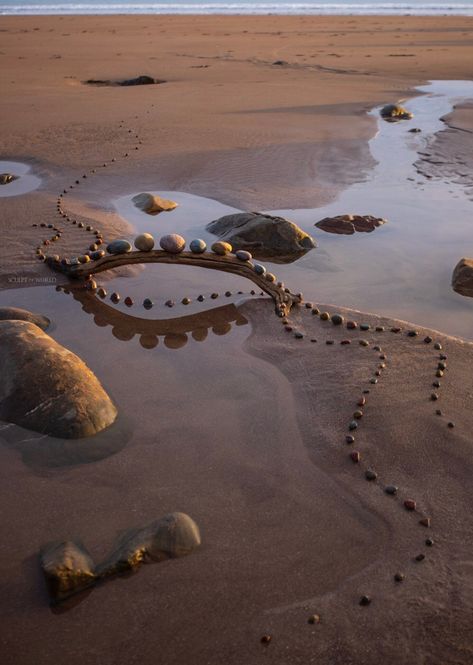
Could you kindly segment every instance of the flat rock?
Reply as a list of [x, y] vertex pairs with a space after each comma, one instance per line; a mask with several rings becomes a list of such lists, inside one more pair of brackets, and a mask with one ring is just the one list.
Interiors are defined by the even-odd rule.
[[269, 259], [277, 263], [290, 263], [314, 248], [316, 244], [314, 240], [294, 223], [284, 218], [257, 212], [247, 212], [227, 215], [216, 220], [207, 225], [206, 230], [231, 244], [234, 250], [247, 250], [257, 259]]
[[327, 232], [331, 233], [349, 235], [359, 232], [369, 233], [373, 231], [378, 227], [384, 224], [387, 220], [369, 215], [360, 215], [344, 214], [339, 216], [323, 218], [314, 225]]
[[159, 196], [148, 193], [141, 193], [133, 197], [132, 201], [137, 208], [150, 215], [157, 215], [163, 212], [168, 212], [174, 210], [178, 205], [177, 203], [171, 200], [165, 199]]
[[15, 320], [26, 321], [34, 324], [43, 330], [45, 330], [50, 326], [50, 321], [46, 316], [28, 311], [20, 308], [12, 307], [0, 307], [0, 321], [7, 320]]
[[464, 296], [473, 297], [473, 258], [462, 258], [455, 267], [452, 277], [452, 287], [454, 291]]
[[34, 324], [28, 321], [0, 320], [0, 419], [51, 436], [65, 438], [80, 438], [94, 435], [113, 423], [117, 415], [117, 410], [94, 374], [80, 358], [59, 344]]

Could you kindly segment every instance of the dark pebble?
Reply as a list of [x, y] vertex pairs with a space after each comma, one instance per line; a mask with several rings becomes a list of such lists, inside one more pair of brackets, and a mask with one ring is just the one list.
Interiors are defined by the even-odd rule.
[[367, 606], [372, 602], [370, 597], [366, 595], [363, 595], [360, 599], [359, 604], [362, 606]]
[[350, 435], [347, 435], [345, 440], [347, 444], [352, 444], [356, 441], [355, 440], [354, 436]]
[[292, 332], [293, 330], [292, 326], [288, 325], [287, 326], [286, 324], [285, 329], [288, 332]]
[[124, 301], [124, 304], [129, 307], [133, 305], [133, 300], [129, 297], [127, 296]]
[[424, 341], [426, 344], [430, 344], [433, 341], [431, 337], [430, 336], [426, 336], [424, 339]]
[[171, 300], [167, 300], [165, 303], [166, 306], [169, 307], [173, 307], [175, 304], [175, 302]]
[[184, 297], [181, 302], [182, 302], [183, 305], [189, 305], [191, 303], [191, 299], [187, 297]]
[[416, 501], [411, 499], [408, 499], [404, 501], [404, 507], [409, 511], [415, 511], [416, 509]]
[[260, 640], [262, 644], [269, 644], [271, 641], [272, 637], [269, 635], [263, 635]]
[[414, 330], [410, 330], [407, 332], [407, 336], [411, 337], [415, 337], [419, 335], [418, 331]]
[[447, 355], [443, 354], [440, 354], [439, 357], [440, 360], [447, 360]]
[[219, 294], [217, 293], [212, 293], [210, 297], [212, 298], [210, 299], [217, 299]]
[[376, 326], [375, 330], [378, 332], [384, 332], [385, 330], [384, 326]]
[[401, 330], [401, 328], [399, 327], [392, 327], [391, 330], [391, 332], [395, 333], [399, 333]]
[[378, 383], [378, 379], [376, 378], [372, 378], [371, 380], [370, 378], [370, 383], [374, 385]]
[[313, 307], [312, 303], [306, 302], [305, 304], [305, 308], [310, 309]]
[[316, 307], [313, 307], [312, 310], [312, 315], [318, 315], [320, 314], [320, 310]]
[[438, 369], [436, 372], [436, 376], [439, 378], [443, 377], [444, 373], [442, 370]]
[[441, 410], [439, 409], [436, 410], [436, 415], [441, 416], [443, 415]]
[[143, 302], [143, 305], [145, 309], [150, 309], [153, 307], [153, 303], [149, 298], [145, 298]]
[[437, 401], [439, 399], [439, 395], [436, 393], [432, 393], [431, 396], [431, 400], [433, 401]]
[[365, 471], [365, 478], [369, 481], [373, 481], [377, 479], [378, 475], [375, 471], [369, 469]]
[[396, 495], [398, 491], [398, 487], [394, 485], [388, 485], [387, 487], [386, 485], [384, 492], [390, 495]]
[[343, 340], [339, 343], [342, 345], [347, 345], [351, 344], [351, 340]]
[[357, 451], [353, 451], [350, 455], [351, 460], [355, 463], [359, 463], [361, 459], [361, 454]]
[[229, 297], [233, 294], [229, 291], [226, 291], [225, 294], [226, 297]]
[[433, 382], [432, 386], [435, 388], [440, 388], [441, 384], [439, 380], [438, 382], [437, 380]]
[[396, 582], [400, 582], [404, 581], [405, 577], [405, 575], [404, 574], [399, 572], [394, 575], [394, 579]]
[[308, 623], [311, 624], [316, 624], [320, 623], [320, 616], [317, 614], [312, 614], [308, 619]]
[[425, 555], [421, 553], [422, 554], [418, 554], [415, 558], [416, 561], [420, 562], [424, 560], [425, 559]]
[[352, 321], [347, 321], [346, 328], [352, 330], [356, 329], [358, 328], [358, 324], [356, 322]]
[[310, 340], [312, 343], [317, 343], [317, 339], [313, 338]]
[[335, 325], [339, 325], [343, 324], [344, 320], [343, 316], [342, 316], [339, 314], [333, 314], [331, 318], [332, 323]]
[[448, 425], [447, 423], [448, 428], [454, 428], [455, 426], [456, 425], [452, 422], [448, 422]]
[[432, 547], [434, 544], [434, 540], [431, 538], [427, 538], [425, 541], [426, 546]]
[[370, 329], [370, 325], [365, 323], [363, 323], [359, 325], [360, 329], [360, 330], [364, 331], [368, 331]]
[[302, 332], [298, 331], [296, 333], [295, 331], [294, 337], [297, 339], [301, 339], [305, 336], [304, 335]]
[[334, 344], [334, 340], [326, 340], [326, 345], [332, 345]]
[[446, 362], [442, 361], [441, 360], [438, 364], [438, 369], [442, 370], [446, 370], [447, 367]]
[[205, 299], [206, 298], [202, 295], [199, 295], [197, 298], [197, 299], [199, 302], [203, 302]]
[[349, 430], [352, 431], [357, 429], [358, 427], [358, 425], [356, 421], [351, 421], [349, 424]]
[[434, 348], [437, 350], [442, 350], [442, 345], [438, 342], [437, 341], [434, 345]]
[[111, 302], [118, 303], [120, 300], [120, 296], [119, 294], [114, 292], [114, 293], [111, 294], [110, 299], [113, 301]]

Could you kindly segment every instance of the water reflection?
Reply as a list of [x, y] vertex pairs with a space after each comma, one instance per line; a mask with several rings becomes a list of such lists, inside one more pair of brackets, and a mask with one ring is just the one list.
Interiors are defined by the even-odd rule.
[[167, 349], [177, 350], [185, 346], [191, 337], [195, 342], [203, 342], [208, 338], [209, 330], [215, 335], [220, 336], [228, 334], [232, 329], [232, 325], [241, 326], [245, 325], [249, 322], [239, 311], [233, 303], [212, 309], [179, 317], [167, 319], [146, 319], [125, 313], [105, 303], [96, 295], [82, 286], [61, 286], [56, 289], [71, 295], [76, 300], [81, 303], [83, 311], [93, 316], [94, 323], [100, 327], [110, 326], [113, 336], [120, 341], [131, 341], [137, 336], [142, 347], [146, 349], [152, 349], [158, 346], [161, 337], [164, 345]]

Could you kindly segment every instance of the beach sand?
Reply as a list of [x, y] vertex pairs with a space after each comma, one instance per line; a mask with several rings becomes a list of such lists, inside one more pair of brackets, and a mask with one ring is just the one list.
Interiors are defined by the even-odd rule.
[[[410, 325], [328, 306], [320, 307], [372, 325], [366, 333], [326, 324], [302, 305], [291, 314], [291, 324], [305, 335], [300, 340], [285, 330], [269, 301], [257, 299], [238, 308], [249, 323], [222, 335], [218, 327], [209, 341], [172, 351], [160, 344], [154, 356], [134, 342], [111, 344], [110, 328], [79, 311], [75, 300], [43, 288], [8, 291], [12, 276], [49, 277], [50, 269], [33, 258], [39, 235], [31, 223], [57, 223], [56, 197], [68, 185], [105, 161], [110, 165], [67, 194], [67, 206], [78, 219], [93, 220], [109, 239], [127, 230], [108, 202], [125, 191], [154, 189], [179, 190], [214, 198], [243, 209], [316, 206], [331, 200], [345, 185], [365, 177], [372, 162], [367, 144], [377, 125], [364, 113], [373, 106], [403, 98], [420, 81], [469, 78], [473, 18], [155, 17], [2, 17], [1, 109], [5, 123], [1, 159], [27, 162], [44, 178], [40, 188], [22, 197], [1, 198], [0, 303], [34, 307], [54, 319], [53, 336], [88, 362], [120, 408], [120, 418], [107, 435], [80, 444], [44, 441], [18, 428], [2, 430], [0, 454], [3, 543], [0, 554], [2, 636], [0, 646], [1, 665], [50, 663], [124, 665], [135, 663], [252, 665], [260, 662], [374, 665], [389, 661], [410, 665], [469, 665], [473, 660], [471, 621], [473, 615], [472, 344], [418, 328], [416, 338], [405, 335]], [[189, 513], [201, 527], [203, 546], [190, 557], [144, 568], [138, 575], [100, 587], [62, 614], [50, 610], [37, 559], [40, 546], [52, 539], [80, 537], [97, 561], [106, 556], [119, 532], [177, 510]], [[144, 74], [168, 81], [164, 84], [130, 88], [83, 85], [85, 79], [122, 79]], [[59, 253], [84, 251], [84, 231], [70, 226], [56, 245]], [[370, 389], [353, 445], [344, 442], [359, 398]], [[441, 352], [448, 356], [438, 402], [430, 399]], [[397, 497], [384, 495], [387, 484], [400, 486]], [[456, 151], [455, 143], [438, 137], [445, 151]], [[416, 512], [403, 508], [404, 499], [416, 499]], [[379, 476], [369, 483], [363, 475], [370, 468]], [[349, 458], [354, 449], [362, 453], [359, 465]], [[307, 624], [314, 612], [322, 617], [319, 625]], [[368, 607], [358, 605], [365, 593], [373, 600]], [[431, 528], [418, 524], [425, 515], [432, 519]], [[105, 447], [101, 460], [93, 457], [97, 446]], [[406, 575], [404, 582], [393, 581], [397, 571]], [[262, 635], [273, 636], [268, 646], [260, 643]], [[379, 384], [369, 383], [380, 370]]]

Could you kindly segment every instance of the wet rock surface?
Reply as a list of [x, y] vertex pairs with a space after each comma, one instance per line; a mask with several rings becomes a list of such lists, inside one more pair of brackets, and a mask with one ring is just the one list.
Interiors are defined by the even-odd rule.
[[1, 173], [0, 176], [0, 185], [5, 185], [9, 184], [18, 179], [18, 178], [19, 177], [9, 173]]
[[360, 215], [344, 214], [339, 216], [323, 218], [314, 225], [326, 232], [347, 235], [352, 235], [356, 232], [370, 233], [380, 226], [386, 223], [387, 220], [370, 215]]
[[51, 322], [46, 316], [23, 309], [14, 307], [0, 307], [0, 321], [7, 320], [17, 320], [26, 321], [34, 324], [43, 330], [47, 330]]
[[462, 258], [455, 267], [452, 277], [452, 287], [455, 292], [468, 297], [473, 297], [473, 258]]
[[403, 106], [396, 104], [388, 104], [383, 107], [380, 112], [381, 117], [386, 120], [390, 122], [395, 122], [399, 121], [413, 118], [413, 114], [405, 109]]
[[68, 438], [82, 438], [96, 434], [113, 423], [117, 415], [117, 410], [95, 375], [80, 358], [59, 344], [34, 324], [27, 321], [0, 320], [0, 418], [28, 429], [55, 437]]
[[119, 575], [133, 573], [144, 563], [163, 561], [167, 559], [183, 557], [193, 552], [201, 543], [200, 531], [196, 523], [185, 513], [175, 512], [166, 515], [144, 527], [127, 531], [120, 539], [111, 555], [97, 567], [83, 545], [72, 541], [57, 542], [46, 545], [40, 552], [40, 562], [52, 603], [58, 603], [99, 583]]
[[164, 199], [159, 196], [148, 193], [141, 193], [133, 197], [132, 201], [137, 208], [150, 215], [157, 215], [163, 212], [168, 212], [173, 210], [179, 205], [175, 202], [170, 200]]
[[284, 218], [257, 212], [231, 214], [220, 218], [207, 225], [206, 230], [231, 244], [234, 250], [248, 250], [256, 259], [269, 259], [277, 263], [290, 263], [314, 248], [316, 244], [314, 240], [294, 223]]
[[99, 79], [89, 79], [84, 82], [88, 85], [99, 86], [125, 86], [123, 87], [132, 86], [160, 84], [165, 83], [166, 81], [154, 78], [147, 75], [141, 75], [135, 78], [119, 80]]

